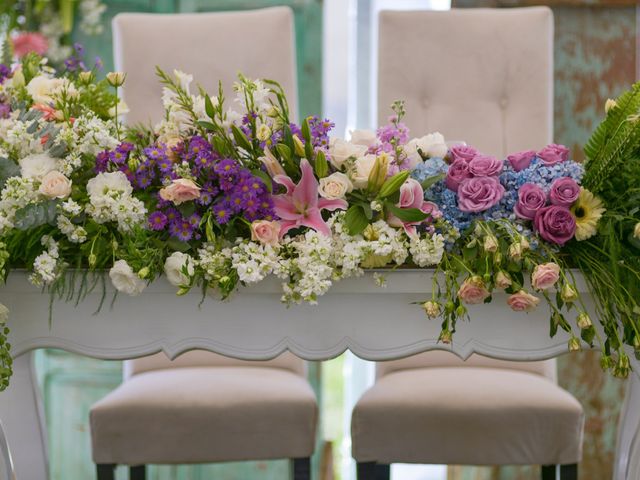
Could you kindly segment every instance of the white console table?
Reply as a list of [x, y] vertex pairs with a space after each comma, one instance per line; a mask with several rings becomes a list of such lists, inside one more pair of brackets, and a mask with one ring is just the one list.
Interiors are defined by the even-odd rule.
[[[307, 360], [328, 360], [348, 349], [358, 356], [370, 360], [394, 359], [435, 348], [448, 348], [463, 358], [475, 353], [508, 360], [540, 360], [566, 353], [568, 336], [561, 330], [554, 339], [549, 338], [549, 317], [545, 306], [530, 314], [512, 312], [505, 304], [505, 294], [495, 294], [492, 304], [475, 306], [470, 309], [471, 322], [459, 322], [452, 346], [437, 344], [441, 321], [427, 319], [421, 308], [410, 303], [427, 298], [433, 274], [429, 271], [399, 270], [386, 272], [387, 287], [375, 287], [371, 272], [361, 278], [339, 282], [314, 306], [307, 305], [287, 307], [280, 303], [280, 286], [277, 279], [269, 279], [253, 287], [241, 289], [230, 301], [223, 302], [209, 296], [199, 308], [200, 292], [196, 291], [179, 298], [164, 278], [154, 282], [137, 298], [120, 295], [111, 309], [110, 302], [113, 291], [110, 285], [102, 310], [94, 315], [102, 293], [99, 287], [76, 307], [70, 302], [59, 301], [54, 304], [53, 321], [49, 327], [49, 296], [29, 284], [25, 272], [11, 273], [6, 285], [0, 289], [0, 299], [10, 310], [11, 340], [15, 362], [10, 388], [0, 394], [0, 417], [13, 457], [17, 480], [42, 480], [47, 478], [46, 435], [30, 352], [38, 348], [57, 348], [101, 359], [130, 359], [164, 350], [171, 358], [191, 349], [205, 349], [242, 359], [269, 359], [288, 349]], [[620, 423], [614, 480], [639, 480], [640, 474], [640, 362], [632, 360], [634, 366]], [[579, 291], [587, 291], [579, 276]]]

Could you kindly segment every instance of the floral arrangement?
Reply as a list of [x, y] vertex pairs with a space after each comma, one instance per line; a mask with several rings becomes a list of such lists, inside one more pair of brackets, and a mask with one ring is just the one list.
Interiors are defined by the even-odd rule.
[[[329, 136], [334, 124], [319, 117], [307, 117], [299, 124], [292, 122], [285, 95], [277, 82], [239, 77], [229, 102], [220, 86], [214, 97], [194, 86], [192, 76], [176, 70], [173, 75], [157, 70], [163, 89], [164, 119], [152, 127], [125, 127], [117, 116], [125, 109], [118, 96], [127, 75], [114, 71], [101, 80], [83, 65], [57, 76], [39, 56], [28, 54], [14, 67], [0, 66], [0, 271], [5, 278], [11, 268], [29, 268], [31, 282], [60, 298], [78, 301], [109, 277], [117, 292], [139, 296], [150, 282], [164, 274], [180, 296], [195, 288], [217, 291], [225, 299], [241, 285], [252, 285], [273, 274], [282, 281], [282, 302], [314, 304], [339, 279], [362, 275], [367, 268], [435, 268], [430, 297], [419, 303], [429, 318], [442, 320], [441, 342], [450, 343], [459, 321], [468, 319], [468, 305], [491, 302], [492, 292], [507, 292], [507, 305], [517, 312], [529, 312], [543, 302], [549, 306], [551, 336], [560, 328], [569, 333], [569, 351], [597, 341], [602, 348], [602, 366], [619, 376], [627, 376], [630, 366], [626, 345], [640, 355], [638, 291], [640, 284], [640, 190], [634, 187], [639, 173], [640, 133], [640, 85], [608, 106], [607, 117], [585, 150], [590, 160], [585, 166], [570, 159], [568, 148], [553, 144], [536, 151], [518, 152], [501, 161], [464, 144], [450, 145], [439, 132], [412, 139], [403, 121], [404, 103], [394, 102], [388, 124], [375, 131], [353, 131], [349, 140]], [[583, 270], [596, 301], [605, 336], [601, 338], [578, 293], [571, 267]], [[4, 329], [0, 334], [0, 388], [6, 387], [12, 368]], [[384, 287], [384, 273], [375, 273], [376, 282]], [[0, 324], [9, 312], [0, 309]]]
[[81, 32], [87, 35], [99, 35], [103, 32], [102, 17], [107, 7], [99, 0], [59, 0], [55, 2], [43, 0], [3, 0], [0, 9], [0, 57], [5, 61], [13, 57], [21, 58], [30, 53], [46, 56], [50, 62], [56, 65], [61, 65], [63, 61], [73, 57], [74, 47], [71, 40], [71, 34], [76, 21]]

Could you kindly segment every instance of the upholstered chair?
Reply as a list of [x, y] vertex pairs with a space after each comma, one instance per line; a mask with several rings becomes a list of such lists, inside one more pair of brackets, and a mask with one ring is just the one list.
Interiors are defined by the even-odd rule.
[[123, 98], [129, 109], [126, 119], [129, 124], [156, 122], [162, 118], [163, 108], [161, 98], [162, 86], [156, 74], [156, 65], [170, 74], [176, 69], [193, 75], [195, 85], [200, 83], [210, 95], [218, 95], [218, 81], [222, 83], [229, 106], [233, 106], [234, 93], [231, 87], [239, 72], [250, 78], [264, 78], [278, 81], [286, 92], [292, 117], [297, 117], [297, 102], [295, 40], [292, 10], [287, 7], [274, 7], [250, 11], [189, 14], [160, 14], [126, 13], [117, 15], [113, 21], [114, 52], [116, 68], [128, 74], [123, 89]]
[[[352, 452], [358, 463], [358, 480], [388, 480], [391, 463], [459, 464], [468, 465], [542, 465], [543, 480], [555, 479], [558, 469], [563, 480], [575, 480], [581, 455], [584, 414], [579, 402], [555, 383], [555, 360], [539, 362], [507, 362], [474, 355], [464, 362], [450, 352], [434, 351], [396, 361], [377, 363], [377, 381], [355, 405], [352, 420]], [[463, 140], [483, 152], [501, 157], [519, 150], [541, 148], [552, 140], [553, 17], [549, 8], [500, 9], [476, 9], [441, 12], [382, 12], [380, 16], [378, 115], [381, 123], [387, 118], [386, 106], [396, 99], [406, 99], [406, 122], [415, 137], [438, 130], [451, 140]]]
[[[202, 351], [191, 351], [170, 362], [163, 353], [125, 363], [126, 380], [120, 387], [93, 406], [90, 414], [93, 455], [100, 480], [112, 479], [116, 464], [130, 465], [131, 478], [138, 480], [145, 478], [145, 464], [174, 464], [292, 458], [295, 479], [302, 480], [310, 478], [310, 456], [314, 449], [317, 415], [317, 406], [314, 394], [305, 378], [305, 363], [289, 353], [270, 361], [241, 361]], [[251, 11], [197, 14], [163, 15], [130, 13], [117, 15], [113, 22], [114, 48], [116, 68], [127, 73], [122, 95], [130, 110], [125, 120], [130, 124], [158, 122], [162, 117], [161, 84], [155, 74], [156, 64], [171, 74], [174, 68], [193, 75], [195, 84], [200, 84], [211, 94], [217, 94], [219, 79], [223, 83], [228, 101], [232, 104], [234, 95], [231, 85], [240, 71], [250, 78], [269, 78], [280, 82], [288, 96], [292, 117], [296, 116], [297, 101], [295, 47], [292, 11], [284, 6]]]
[[241, 361], [203, 351], [190, 351], [171, 361], [162, 353], [128, 362], [126, 372], [128, 378], [119, 387], [93, 406], [90, 413], [93, 458], [97, 466], [98, 480], [113, 479], [115, 465], [131, 465], [131, 479], [144, 479], [146, 464], [187, 464], [288, 458], [292, 460], [296, 480], [308, 480], [310, 476], [310, 457], [314, 449], [317, 415], [317, 407], [314, 393], [306, 379], [304, 362], [288, 352], [271, 361]]

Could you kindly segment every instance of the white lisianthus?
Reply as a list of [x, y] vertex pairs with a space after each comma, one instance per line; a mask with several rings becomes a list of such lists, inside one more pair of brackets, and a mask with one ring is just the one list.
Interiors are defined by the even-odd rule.
[[370, 130], [352, 130], [351, 133], [350, 143], [357, 145], [362, 145], [368, 147], [375, 145], [377, 141], [377, 137], [375, 132]]
[[46, 153], [39, 154], [33, 154], [23, 158], [19, 162], [22, 177], [35, 179], [40, 181], [48, 173], [56, 169], [57, 165], [57, 160]]
[[87, 192], [93, 204], [101, 204], [106, 196], [113, 196], [114, 193], [120, 193], [128, 196], [132, 193], [133, 189], [128, 179], [124, 173], [120, 171], [114, 172], [100, 173], [95, 177], [91, 179], [87, 182]]
[[339, 138], [332, 138], [330, 142], [329, 154], [330, 156], [330, 161], [333, 166], [338, 169], [342, 169], [344, 162], [349, 158], [357, 158], [366, 154], [367, 147], [363, 145], [356, 145]]
[[409, 143], [414, 145], [421, 152], [424, 157], [429, 158], [436, 157], [443, 158], [447, 154], [448, 148], [446, 144], [444, 136], [438, 132], [436, 132], [424, 136], [420, 138], [413, 139]]
[[124, 72], [111, 72], [107, 73], [106, 78], [109, 84], [114, 87], [119, 87], [123, 85], [125, 81], [126, 75]]
[[[190, 282], [190, 278], [194, 273], [194, 260], [190, 255], [180, 252], [175, 252], [165, 260], [164, 271], [169, 282], [176, 287], [188, 286]], [[186, 268], [187, 275], [182, 270]]]
[[40, 103], [47, 104], [53, 101], [55, 93], [62, 87], [64, 80], [52, 78], [44, 75], [39, 75], [34, 77], [33, 77], [26, 87], [27, 91], [35, 103]]
[[344, 198], [347, 193], [350, 193], [353, 189], [353, 185], [347, 175], [339, 172], [335, 172], [329, 176], [320, 179], [319, 182], [318, 192], [321, 197], [331, 200]]
[[125, 260], [117, 260], [108, 273], [114, 287], [120, 292], [126, 293], [131, 296], [137, 296], [143, 291], [146, 286], [146, 282], [139, 277]]
[[367, 186], [369, 175], [374, 166], [376, 159], [376, 155], [371, 154], [367, 154], [355, 160], [353, 170], [351, 173], [351, 179], [353, 183], [356, 188], [364, 188]]

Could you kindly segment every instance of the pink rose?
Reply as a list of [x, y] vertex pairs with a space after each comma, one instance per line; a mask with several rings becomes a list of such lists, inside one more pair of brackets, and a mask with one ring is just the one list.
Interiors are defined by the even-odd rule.
[[534, 310], [541, 300], [535, 296], [530, 294], [523, 290], [521, 290], [509, 296], [507, 300], [507, 304], [511, 307], [511, 309], [517, 312], [528, 311]]
[[557, 179], [552, 183], [549, 195], [552, 204], [562, 206], [569, 207], [577, 200], [580, 193], [580, 186], [571, 177], [562, 177]]
[[547, 195], [541, 187], [535, 184], [530, 183], [526, 183], [518, 190], [518, 201], [515, 206], [514, 209], [515, 214], [520, 218], [529, 220], [533, 220], [537, 211], [546, 205]]
[[497, 204], [502, 198], [505, 192], [504, 188], [496, 177], [476, 177], [464, 180], [460, 185], [458, 191], [458, 205], [460, 210], [466, 212], [480, 212], [488, 209]]
[[575, 218], [567, 208], [553, 205], [539, 209], [536, 213], [534, 220], [534, 226], [539, 235], [545, 240], [562, 246], [568, 241], [573, 238], [576, 230], [576, 222]]
[[507, 158], [513, 169], [517, 172], [527, 168], [535, 157], [537, 152], [531, 150], [511, 154]]
[[504, 162], [492, 156], [481, 155], [477, 155], [468, 162], [470, 173], [475, 176], [494, 176], [499, 175], [503, 168]]
[[200, 197], [200, 188], [192, 180], [182, 178], [173, 180], [170, 185], [161, 189], [159, 193], [161, 198], [164, 200], [173, 202], [175, 205], [179, 205], [184, 202], [196, 199]]
[[471, 174], [469, 171], [469, 166], [467, 162], [462, 159], [458, 159], [453, 162], [449, 167], [445, 181], [447, 188], [453, 191], [458, 191], [459, 186], [462, 181], [473, 176]]
[[537, 153], [537, 155], [545, 165], [549, 166], [569, 160], [569, 150], [566, 146], [562, 145], [554, 144], [550, 144]]
[[540, 264], [535, 267], [531, 277], [531, 282], [534, 289], [539, 290], [545, 290], [550, 288], [555, 285], [559, 278], [560, 266], [553, 262]]
[[257, 220], [257, 221], [252, 222], [250, 229], [251, 229], [251, 239], [254, 241], [258, 241], [263, 244], [274, 246], [278, 245], [279, 241], [279, 235], [281, 227], [281, 224], [277, 221]]
[[70, 196], [72, 183], [65, 175], [57, 171], [53, 170], [44, 175], [39, 188], [39, 192], [44, 196], [51, 199], [56, 198], [62, 199]]
[[462, 145], [452, 147], [449, 151], [450, 163], [453, 163], [458, 160], [463, 160], [467, 163], [479, 153], [476, 149], [470, 146]]
[[490, 294], [486, 288], [482, 279], [478, 276], [472, 276], [474, 277], [467, 278], [459, 288], [457, 295], [462, 301], [468, 304], [479, 304], [484, 302], [484, 301]]
[[48, 43], [46, 38], [42, 34], [35, 32], [23, 32], [18, 35], [12, 40], [15, 54], [18, 58], [22, 58], [27, 54], [33, 52], [42, 56], [48, 51]]

